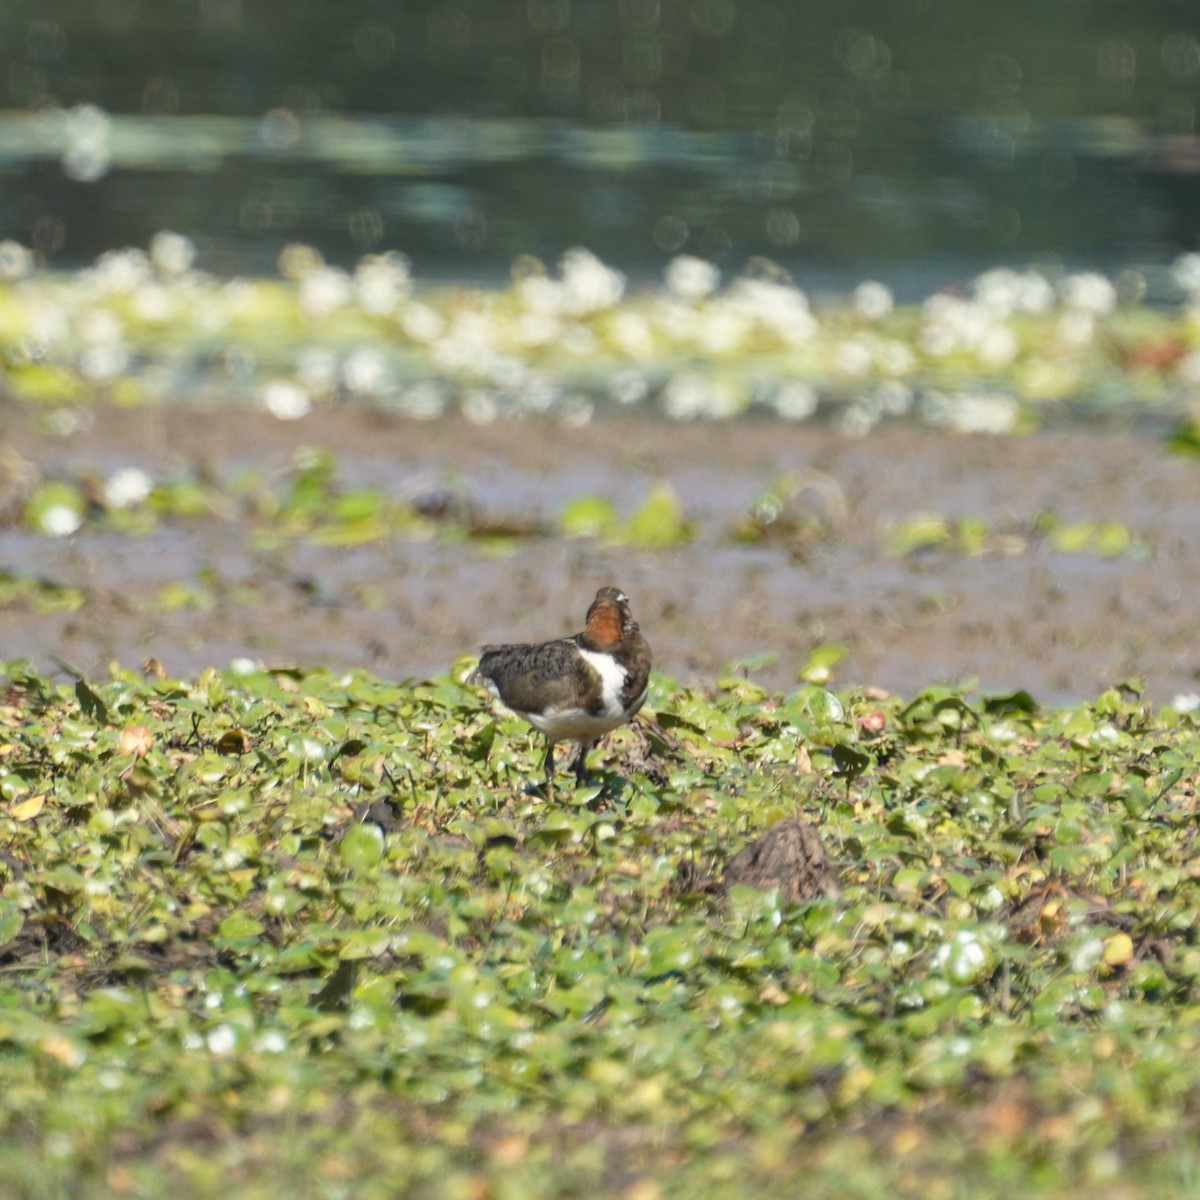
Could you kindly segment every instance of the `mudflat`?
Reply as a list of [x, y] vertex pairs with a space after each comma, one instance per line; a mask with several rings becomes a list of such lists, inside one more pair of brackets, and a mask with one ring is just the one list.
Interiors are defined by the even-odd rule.
[[[120, 467], [138, 466], [158, 480], [184, 470], [220, 481], [250, 467], [267, 479], [287, 473], [300, 447], [331, 450], [342, 487], [370, 485], [436, 513], [442, 496], [507, 537], [388, 537], [341, 547], [302, 537], [269, 538], [235, 502], [221, 515], [163, 518], [147, 533], [118, 532], [101, 519], [62, 539], [27, 531], [14, 518], [0, 532], [0, 570], [82, 590], [83, 601], [69, 613], [15, 599], [0, 615], [0, 659], [27, 657], [46, 670], [58, 659], [89, 675], [156, 657], [176, 676], [247, 657], [267, 663], [362, 666], [396, 679], [439, 672], [486, 641], [540, 639], [576, 630], [597, 587], [612, 582], [628, 592], [661, 672], [700, 685], [738, 664], [765, 686], [787, 689], [818, 644], [846, 648], [833, 682], [910, 694], [929, 684], [974, 681], [982, 692], [1027, 689], [1045, 703], [1090, 697], [1107, 685], [1139, 676], [1158, 702], [1200, 690], [1200, 461], [1173, 455], [1151, 434], [1081, 428], [1017, 437], [958, 436], [909, 428], [882, 429], [855, 440], [818, 425], [759, 422], [669, 424], [621, 415], [574, 428], [550, 421], [474, 425], [458, 419], [426, 423], [358, 409], [320, 410], [295, 423], [240, 409], [100, 409], [70, 437], [53, 435], [23, 410], [0, 410], [0, 439], [47, 478], [104, 479]], [[689, 538], [664, 549], [563, 536], [557, 525], [563, 505], [584, 494], [603, 495], [622, 513], [632, 513], [659, 482], [673, 489], [691, 526]], [[162, 604], [164, 587], [201, 581], [202, 603]], [[1126, 529], [1129, 544], [1115, 549], [1087, 536], [1085, 523]], [[773, 485], [782, 499], [747, 517]]]

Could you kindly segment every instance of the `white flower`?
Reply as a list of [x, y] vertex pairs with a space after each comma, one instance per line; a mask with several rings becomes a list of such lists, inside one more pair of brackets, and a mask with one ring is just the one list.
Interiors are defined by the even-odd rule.
[[311, 410], [311, 400], [305, 389], [293, 381], [282, 379], [275, 379], [264, 384], [259, 395], [260, 402], [269, 413], [280, 420], [296, 420], [305, 417]]
[[521, 276], [515, 284], [515, 292], [522, 305], [530, 311], [544, 316], [557, 318], [563, 311], [567, 294], [565, 286], [541, 273], [528, 273]]
[[695, 336], [706, 353], [719, 354], [732, 352], [740, 346], [748, 331], [748, 321], [740, 314], [723, 308], [702, 313], [695, 329]]
[[408, 258], [396, 252], [390, 252], [383, 255], [367, 256], [360, 260], [355, 271], [355, 287], [359, 305], [366, 312], [372, 315], [386, 315], [394, 312], [398, 304], [410, 292], [412, 283]]
[[622, 371], [613, 376], [609, 386], [609, 393], [619, 403], [627, 406], [641, 403], [649, 393], [649, 380], [639, 371], [630, 369]]
[[782, 384], [769, 398], [769, 402], [779, 416], [785, 419], [798, 421], [807, 419], [816, 413], [819, 403], [819, 395], [816, 389], [808, 384], [794, 381]]
[[841, 374], [854, 377], [865, 375], [871, 370], [873, 360], [870, 343], [864, 339], [855, 337], [842, 341], [836, 347], [834, 353], [834, 367]]
[[440, 337], [445, 328], [445, 321], [437, 311], [427, 305], [417, 302], [406, 304], [400, 315], [400, 325], [405, 334], [415, 341], [429, 343]]
[[15, 280], [23, 278], [32, 273], [35, 261], [32, 252], [19, 243], [11, 239], [0, 241], [0, 278], [7, 280]]
[[1008, 268], [999, 268], [983, 273], [974, 282], [973, 289], [976, 302], [996, 318], [1003, 319], [1016, 312], [1039, 314], [1048, 311], [1054, 301], [1054, 290], [1046, 278], [1036, 271], [1018, 272]]
[[274, 1029], [262, 1031], [254, 1043], [255, 1049], [261, 1053], [268, 1053], [275, 1054], [285, 1052], [288, 1046], [287, 1039], [283, 1031]]
[[79, 529], [83, 522], [83, 515], [75, 507], [62, 503], [57, 503], [49, 506], [40, 514], [39, 523], [42, 532], [50, 536], [57, 537], [69, 536]]
[[607, 266], [587, 249], [577, 247], [567, 251], [560, 262], [560, 271], [565, 292], [566, 307], [572, 314], [585, 315], [615, 306], [624, 294], [625, 278], [621, 273]]
[[914, 368], [916, 364], [915, 356], [911, 348], [905, 343], [896, 339], [883, 338], [877, 340], [873, 348], [874, 360], [880, 371], [891, 376], [901, 376], [909, 374]]
[[809, 341], [818, 329], [818, 322], [809, 309], [807, 297], [800, 289], [770, 280], [754, 279], [739, 279], [726, 295], [725, 301], [730, 307], [765, 326], [783, 341], [795, 345]]
[[186, 273], [194, 261], [196, 250], [193, 241], [186, 236], [169, 231], [160, 231], [154, 235], [150, 245], [150, 258], [155, 268], [162, 276], [177, 277]]
[[387, 366], [383, 353], [374, 347], [359, 347], [348, 354], [343, 364], [341, 373], [343, 381], [350, 392], [361, 395], [370, 395], [377, 394], [382, 390], [387, 378]]
[[683, 372], [672, 376], [663, 391], [661, 399], [662, 406], [667, 416], [675, 420], [686, 420], [700, 418], [718, 419], [734, 415], [739, 407], [736, 394], [730, 386], [698, 373]]
[[558, 415], [562, 423], [569, 428], [580, 428], [590, 423], [594, 413], [594, 405], [585, 397], [577, 394], [573, 394], [565, 397], [560, 405]]
[[524, 346], [533, 348], [548, 345], [556, 340], [560, 335], [562, 326], [556, 317], [540, 312], [533, 311], [522, 313], [517, 319], [514, 326], [514, 333], [519, 343]]
[[1001, 318], [1009, 316], [1017, 308], [1020, 285], [1020, 277], [1016, 271], [1006, 268], [998, 268], [986, 272], [974, 280], [973, 290], [976, 301], [995, 316]]
[[300, 282], [298, 292], [298, 303], [301, 310], [308, 318], [317, 319], [326, 317], [349, 303], [354, 293], [350, 277], [342, 269], [321, 265], [304, 275]]
[[208, 1033], [206, 1041], [209, 1051], [216, 1056], [226, 1056], [236, 1048], [237, 1038], [236, 1032], [230, 1024], [223, 1024], [216, 1027]]
[[92, 104], [80, 104], [67, 113], [64, 124], [65, 143], [61, 159], [64, 172], [69, 178], [81, 182], [94, 182], [106, 174], [111, 164], [110, 132], [111, 126], [110, 118], [103, 110]]
[[1172, 267], [1172, 275], [1175, 281], [1181, 289], [1190, 294], [1193, 299], [1200, 295], [1200, 253], [1190, 252], [1177, 258]]
[[613, 315], [607, 326], [607, 332], [619, 350], [631, 358], [647, 358], [652, 354], [654, 346], [653, 333], [649, 322], [641, 315], [626, 311], [620, 311]]
[[559, 345], [564, 352], [583, 358], [590, 357], [595, 353], [597, 346], [597, 340], [595, 334], [585, 325], [572, 325], [560, 336]]
[[1014, 397], [1000, 393], [964, 393], [954, 398], [949, 404], [944, 415], [944, 424], [960, 433], [997, 435], [1011, 432], [1016, 426], [1020, 411], [1018, 403]]
[[853, 404], [844, 408], [838, 415], [836, 424], [839, 431], [843, 436], [857, 438], [866, 436], [878, 422], [879, 414], [866, 405], [862, 404]]
[[1009, 364], [1017, 357], [1019, 346], [1015, 335], [1007, 325], [992, 325], [980, 337], [975, 348], [978, 356], [986, 365], [993, 367], [1001, 367]]
[[1040, 315], [1050, 310], [1054, 302], [1054, 290], [1047, 278], [1035, 271], [1026, 271], [1019, 276], [1016, 307], [1018, 311], [1033, 315]]
[[1171, 707], [1179, 714], [1193, 712], [1200, 709], [1200, 694], [1194, 693], [1182, 693], [1175, 696], [1171, 703]]
[[164, 324], [173, 316], [175, 308], [173, 294], [168, 288], [157, 282], [147, 282], [136, 290], [133, 295], [133, 304], [136, 315], [147, 323]]
[[694, 303], [712, 294], [719, 284], [720, 272], [712, 263], [692, 255], [677, 255], [668, 265], [665, 274], [667, 288], [677, 297], [685, 302]]
[[126, 467], [115, 472], [108, 480], [105, 489], [105, 501], [110, 508], [127, 508], [139, 504], [149, 496], [153, 486], [150, 476], [140, 468]]
[[129, 248], [102, 253], [89, 275], [89, 282], [96, 284], [100, 294], [128, 294], [145, 283], [151, 276], [151, 267], [148, 255], [140, 249]]
[[110, 383], [125, 373], [128, 365], [129, 356], [125, 347], [120, 344], [90, 346], [81, 352], [78, 361], [78, 367], [81, 375], [95, 383]]
[[853, 300], [856, 310], [863, 319], [874, 322], [881, 320], [890, 314], [894, 306], [894, 295], [887, 286], [877, 281], [867, 281], [858, 285], [853, 294]]
[[1060, 283], [1059, 290], [1065, 305], [1072, 310], [1097, 316], [1107, 315], [1115, 308], [1117, 299], [1116, 291], [1112, 283], [1104, 276], [1098, 273], [1090, 272], [1068, 276]]
[[945, 942], [940, 945], [933, 955], [932, 965], [951, 982], [962, 985], [979, 982], [986, 974], [990, 967], [991, 955], [976, 932], [969, 930], [958, 930]]
[[91, 346], [104, 346], [116, 344], [121, 341], [124, 335], [124, 328], [119, 318], [110, 309], [94, 308], [87, 309], [80, 313], [76, 323], [78, 334], [81, 340]]
[[896, 380], [890, 380], [880, 383], [875, 390], [875, 399], [881, 411], [889, 415], [896, 416], [904, 415], [911, 411], [913, 403], [913, 393], [910, 387]]

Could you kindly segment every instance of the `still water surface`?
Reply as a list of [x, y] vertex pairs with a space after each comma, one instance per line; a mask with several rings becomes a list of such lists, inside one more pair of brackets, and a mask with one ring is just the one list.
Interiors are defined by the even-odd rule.
[[430, 0], [272, 5], [245, 0], [42, 2], [8, 0], [0, 14], [8, 109], [0, 115], [0, 234], [33, 245], [55, 266], [76, 266], [117, 245], [144, 245], [164, 227], [194, 238], [206, 268], [228, 274], [271, 270], [285, 243], [306, 241], [336, 263], [388, 248], [406, 252], [422, 277], [500, 278], [522, 253], [551, 259], [580, 244], [636, 277], [656, 275], [673, 255], [686, 251], [736, 271], [752, 256], [768, 256], [808, 279], [850, 280], [875, 275], [912, 294], [997, 262], [1056, 262], [1105, 268], [1169, 260], [1200, 234], [1196, 103], [1200, 90], [1200, 7], [1162, 0], [1119, 5], [1091, 0], [1014, 0], [992, 7], [952, 0], [866, 0], [784, 4], [761, 0]]

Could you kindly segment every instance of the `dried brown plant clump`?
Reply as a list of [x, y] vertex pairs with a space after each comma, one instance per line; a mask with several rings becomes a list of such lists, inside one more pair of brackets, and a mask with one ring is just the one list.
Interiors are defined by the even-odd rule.
[[839, 897], [841, 890], [828, 855], [815, 827], [801, 819], [789, 819], [774, 825], [731, 858], [726, 867], [725, 886], [742, 885], [764, 890], [778, 888], [781, 903], [788, 904], [819, 897]]

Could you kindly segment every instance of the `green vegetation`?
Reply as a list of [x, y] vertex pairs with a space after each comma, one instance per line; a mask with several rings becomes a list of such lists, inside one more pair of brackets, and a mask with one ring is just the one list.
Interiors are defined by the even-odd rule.
[[[784, 697], [731, 677], [706, 696], [656, 677], [645, 718], [612, 736], [593, 785], [547, 806], [533, 790], [539, 749], [523, 727], [450, 678], [390, 684], [359, 674], [238, 668], [180, 683], [114, 670], [108, 682], [57, 684], [10, 662], [0, 703], [0, 1170], [5, 1197], [542, 1196], [1192, 1196], [1200, 1185], [1200, 1012], [1195, 773], [1200, 737], [1196, 713], [1149, 709], [1129, 686], [1072, 709], [1043, 710], [1025, 693], [987, 699], [928, 688], [910, 702], [806, 686]], [[776, 893], [718, 887], [725, 861], [760, 831], [797, 814], [818, 826], [844, 895], [781, 908]]]

